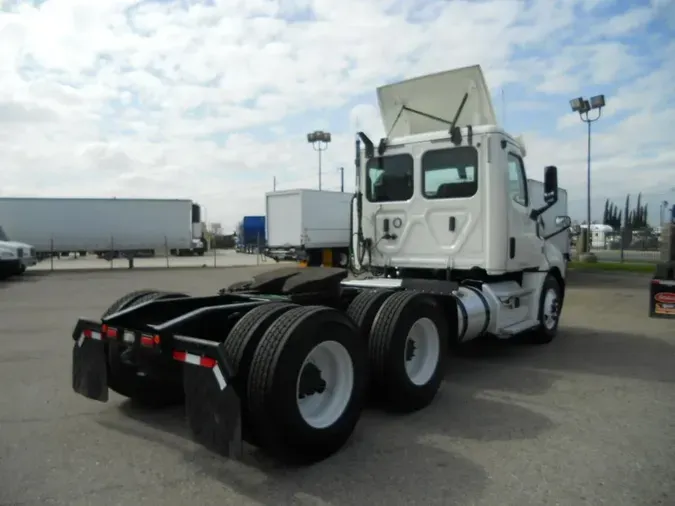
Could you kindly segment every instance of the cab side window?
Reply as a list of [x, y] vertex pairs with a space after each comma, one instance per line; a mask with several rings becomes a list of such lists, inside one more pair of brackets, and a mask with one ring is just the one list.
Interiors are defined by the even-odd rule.
[[527, 180], [523, 160], [517, 155], [509, 152], [508, 157], [509, 192], [512, 199], [517, 203], [523, 206], [527, 206], [529, 204], [527, 188]]

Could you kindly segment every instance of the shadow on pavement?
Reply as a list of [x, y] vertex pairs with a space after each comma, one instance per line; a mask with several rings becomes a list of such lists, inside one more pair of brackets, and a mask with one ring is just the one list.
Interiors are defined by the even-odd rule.
[[44, 276], [44, 273], [32, 271], [28, 271], [21, 275], [14, 276], [4, 279], [0, 279], [0, 289], [10, 288], [10, 287], [24, 284], [31, 283], [38, 281]]
[[[350, 442], [342, 451], [323, 462], [310, 467], [295, 469], [277, 465], [256, 448], [247, 445], [242, 463], [229, 461], [193, 443], [184, 419], [182, 408], [154, 411], [138, 408], [128, 401], [122, 402], [120, 409], [126, 417], [141, 424], [121, 422], [106, 414], [98, 418], [101, 425], [125, 434], [171, 446], [184, 453], [185, 460], [205, 474], [236, 489], [240, 493], [263, 503], [294, 504], [296, 494], [309, 494], [335, 504], [359, 503], [359, 498], [350, 494], [364, 484], [379, 491], [381, 503], [467, 504], [479, 498], [488, 480], [483, 469], [459, 453], [460, 445], [456, 447], [454, 441], [503, 441], [534, 438], [554, 427], [553, 422], [544, 415], [507, 401], [479, 398], [481, 384], [461, 379], [462, 362], [454, 371], [451, 360], [450, 378], [456, 377], [458, 385], [447, 382], [433, 404], [420, 412], [404, 416], [392, 415], [372, 410], [366, 411]], [[524, 392], [538, 393], [550, 387], [557, 377], [548, 372], [521, 372], [510, 388]], [[175, 445], [176, 436], [184, 441], [182, 445]], [[251, 480], [251, 472], [263, 477]]]
[[573, 372], [641, 380], [675, 383], [675, 368], [673, 364], [675, 345], [661, 339], [640, 334], [598, 329], [566, 326], [561, 328], [555, 341], [546, 346], [535, 346], [522, 341], [488, 341], [483, 343], [473, 357], [454, 357], [448, 377], [458, 381], [477, 381], [476, 387], [511, 391], [515, 393], [534, 394], [544, 393], [555, 380], [555, 373]]

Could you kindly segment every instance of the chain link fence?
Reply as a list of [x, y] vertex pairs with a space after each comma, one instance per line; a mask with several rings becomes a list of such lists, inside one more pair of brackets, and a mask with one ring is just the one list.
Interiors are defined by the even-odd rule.
[[[602, 262], [659, 262], [661, 255], [661, 238], [658, 229], [646, 228], [639, 229], [623, 228], [615, 230], [608, 226], [601, 226], [596, 228], [591, 226], [591, 238], [590, 251]], [[573, 251], [576, 251], [577, 242], [581, 240], [579, 228], [571, 231], [570, 238]]]
[[202, 267], [257, 266], [275, 261], [265, 256], [263, 241], [256, 245], [250, 245], [243, 250], [235, 249], [231, 241], [223, 241], [221, 237], [210, 234], [198, 242], [188, 243], [184, 241], [177, 241], [165, 235], [144, 238], [142, 242], [135, 238], [120, 236], [102, 236], [98, 238], [89, 237], [85, 240], [75, 237], [50, 237], [40, 241], [32, 241], [33, 251], [25, 253], [33, 256], [37, 262], [30, 270], [54, 271], [63, 270], [92, 270], [146, 268]]

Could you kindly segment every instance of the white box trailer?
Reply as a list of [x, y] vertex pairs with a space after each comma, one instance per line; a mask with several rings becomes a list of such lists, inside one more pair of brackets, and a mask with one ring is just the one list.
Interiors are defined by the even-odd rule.
[[42, 257], [55, 253], [88, 252], [117, 256], [123, 253], [149, 252], [170, 250], [181, 251], [192, 250], [195, 238], [199, 237], [200, 221], [200, 207], [189, 200], [106, 198], [36, 198], [2, 197], [0, 201], [0, 222], [8, 236], [15, 240], [33, 245], [38, 255]]
[[266, 236], [269, 256], [279, 259], [281, 257], [307, 261], [311, 265], [317, 264], [347, 266], [350, 236], [350, 204], [353, 195], [350, 193], [304, 189], [297, 189], [266, 193]]
[[[556, 223], [556, 217], [563, 216], [568, 216], [568, 199], [566, 189], [558, 188], [558, 201], [541, 215], [544, 226], [543, 235], [548, 234], [556, 231], [559, 227]], [[531, 179], [528, 179], [528, 194], [533, 208], [544, 207], [544, 199], [543, 182]], [[569, 230], [552, 237], [549, 241], [556, 246], [567, 259], [570, 260], [570, 235]]]

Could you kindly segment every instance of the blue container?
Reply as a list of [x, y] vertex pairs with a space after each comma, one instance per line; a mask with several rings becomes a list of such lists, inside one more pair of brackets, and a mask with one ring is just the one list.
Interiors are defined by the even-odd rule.
[[261, 244], [265, 244], [265, 216], [244, 216], [242, 224], [242, 244], [247, 245], [257, 245], [259, 241]]

